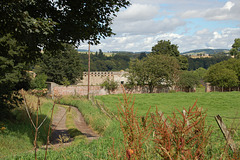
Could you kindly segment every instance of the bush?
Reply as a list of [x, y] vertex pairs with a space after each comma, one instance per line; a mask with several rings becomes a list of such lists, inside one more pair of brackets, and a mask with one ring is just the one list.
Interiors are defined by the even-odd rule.
[[108, 91], [110, 95], [111, 91], [115, 91], [113, 90], [117, 89], [118, 85], [118, 83], [113, 80], [110, 80], [108, 77], [100, 86], [108, 90]]
[[47, 75], [45, 74], [40, 74], [38, 75], [32, 80], [30, 84], [32, 90], [33, 89], [39, 89], [39, 90], [43, 89], [47, 87], [46, 80], [47, 82]]

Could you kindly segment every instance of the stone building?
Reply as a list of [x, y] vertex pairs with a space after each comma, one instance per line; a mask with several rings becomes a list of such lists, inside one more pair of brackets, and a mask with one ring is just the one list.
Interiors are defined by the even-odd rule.
[[[120, 84], [125, 84], [127, 81], [127, 77], [125, 76], [129, 73], [124, 71], [114, 72], [108, 72], [104, 71], [106, 72], [98, 71], [100, 72], [90, 72], [90, 85], [97, 86], [101, 84], [108, 78], [111, 80], [115, 80], [114, 81], [119, 83]], [[77, 84], [78, 85], [88, 85], [88, 72], [83, 72], [83, 79], [78, 81]]]

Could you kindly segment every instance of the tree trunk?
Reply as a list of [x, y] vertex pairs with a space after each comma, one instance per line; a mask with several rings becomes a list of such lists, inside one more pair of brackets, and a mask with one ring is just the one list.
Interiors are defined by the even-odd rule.
[[149, 89], [150, 93], [153, 93], [154, 86], [150, 85], [149, 84]]

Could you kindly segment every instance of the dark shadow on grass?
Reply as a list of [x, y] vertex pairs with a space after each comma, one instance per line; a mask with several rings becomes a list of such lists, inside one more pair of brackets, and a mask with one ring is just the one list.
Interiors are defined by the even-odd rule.
[[70, 135], [71, 138], [74, 138], [78, 136], [85, 135], [77, 129], [75, 128], [70, 128], [72, 129], [68, 129], [67, 131]]
[[[6, 120], [5, 123], [6, 123], [7, 131], [10, 133], [15, 133], [21, 137], [21, 135], [27, 135], [32, 145], [33, 144], [34, 144], [35, 133], [35, 129], [27, 116], [23, 114], [20, 116], [19, 117], [20, 113], [17, 114], [19, 115], [13, 115], [13, 117], [16, 117], [10, 120]], [[50, 120], [48, 117], [41, 126], [38, 131], [38, 135], [37, 140], [39, 144], [40, 141], [40, 144], [38, 145], [45, 144], [46, 144], [47, 138], [48, 128], [50, 121]], [[38, 115], [39, 119], [39, 126], [45, 118], [47, 116], [39, 114], [41, 115]], [[35, 115], [32, 115], [33, 122], [35, 123], [36, 117]], [[18, 111], [20, 112], [22, 111]]]

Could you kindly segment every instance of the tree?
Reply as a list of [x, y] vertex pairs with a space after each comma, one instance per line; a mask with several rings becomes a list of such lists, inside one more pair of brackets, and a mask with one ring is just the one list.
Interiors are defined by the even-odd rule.
[[178, 85], [185, 89], [187, 89], [189, 92], [189, 90], [194, 88], [197, 85], [199, 85], [199, 81], [198, 74], [197, 76], [194, 72], [190, 71], [183, 71], [180, 75], [178, 82]]
[[146, 57], [148, 55], [144, 52], [141, 52], [138, 58], [140, 60]]
[[234, 56], [236, 58], [240, 58], [240, 38], [238, 38], [234, 40], [234, 44], [232, 45], [232, 49], [230, 50], [230, 54]]
[[158, 86], [164, 86], [162, 85], [170, 86], [174, 84], [178, 73], [179, 67], [178, 61], [173, 57], [171, 57], [167, 55], [150, 55], [140, 60], [136, 59], [135, 61], [131, 61], [129, 70], [130, 74], [128, 78], [129, 80], [134, 82], [128, 82], [132, 84], [134, 84], [135, 83], [142, 86], [147, 85], [149, 88], [150, 93], [152, 93], [155, 87]]
[[47, 79], [47, 75], [45, 74], [39, 74], [31, 81], [30, 85], [32, 89], [37, 89], [41, 90], [45, 88], [47, 88], [47, 84], [46, 83]]
[[[100, 43], [100, 39], [103, 38], [108, 37], [114, 34], [110, 26], [112, 23], [114, 17], [121, 7], [127, 7], [130, 3], [126, 0], [106, 0], [102, 1], [96, 0], [81, 1], [77, 0], [68, 0], [70, 1], [62, 0], [0, 0], [0, 17], [1, 21], [0, 26], [1, 52], [0, 50], [0, 68], [4, 68], [1, 72], [1, 79], [0, 83], [1, 89], [7, 86], [7, 84], [11, 84], [7, 91], [0, 91], [0, 101], [5, 103], [4, 97], [9, 97], [13, 91], [23, 87], [21, 82], [22, 82], [26, 68], [33, 63], [42, 56], [41, 49], [44, 47], [46, 55], [46, 50], [56, 51], [61, 47], [61, 43], [64, 42], [74, 44], [79, 44], [86, 41], [96, 44]], [[6, 78], [11, 76], [13, 78]]]
[[76, 49], [72, 45], [68, 44], [63, 44], [64, 50], [58, 50], [57, 53], [53, 53], [49, 51], [46, 51], [47, 53], [43, 55], [43, 58], [41, 64], [40, 62], [41, 68], [41, 72], [47, 75], [48, 77], [48, 81], [54, 82], [59, 84], [63, 84], [67, 85], [76, 83], [77, 78], [81, 78], [82, 74], [82, 62]]
[[25, 61], [23, 59], [25, 55], [25, 52], [27, 48], [26, 46], [21, 46], [18, 41], [12, 38], [13, 37], [9, 34], [6, 35], [0, 38], [0, 107], [1, 111], [0, 115], [0, 119], [7, 115], [5, 114], [15, 105], [12, 103], [16, 103], [17, 97], [13, 96], [12, 95], [13, 92], [22, 88], [27, 89], [29, 88], [29, 83], [30, 79], [26, 71], [28, 68]]
[[207, 70], [201, 67], [199, 68], [198, 69], [194, 71], [194, 73], [197, 77], [199, 81], [203, 84], [204, 78], [206, 74]]
[[160, 40], [156, 45], [152, 47], [152, 52], [151, 54], [157, 55], [162, 54], [172, 56], [176, 58], [179, 62], [180, 68], [183, 70], [187, 70], [188, 68], [188, 61], [187, 57], [183, 56], [181, 56], [179, 51], [178, 50], [178, 46], [174, 44], [171, 44], [170, 40], [166, 41], [167, 40]]
[[106, 89], [107, 91], [108, 89], [108, 93], [111, 94], [111, 91], [115, 91], [113, 90], [117, 89], [118, 85], [119, 84], [112, 79], [111, 81], [108, 77], [101, 85], [100, 83], [100, 86]]
[[152, 47], [152, 54], [165, 54], [171, 56], [177, 57], [181, 54], [180, 53], [178, 50], [178, 46], [173, 44], [171, 44], [170, 40], [166, 41], [167, 40], [160, 40], [156, 45]]
[[239, 82], [237, 74], [234, 70], [227, 68], [227, 66], [226, 65], [222, 65], [222, 63], [218, 63], [210, 67], [207, 71], [205, 78], [207, 82], [211, 83], [211, 85], [220, 87], [224, 88], [229, 87], [233, 87], [238, 86]]

